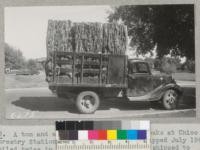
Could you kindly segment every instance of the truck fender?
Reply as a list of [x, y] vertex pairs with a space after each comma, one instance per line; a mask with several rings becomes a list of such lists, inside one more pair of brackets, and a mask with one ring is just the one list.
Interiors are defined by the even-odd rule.
[[167, 84], [164, 88], [164, 90], [173, 89], [175, 90], [180, 94], [184, 93], [183, 92], [182, 88], [178, 85], [173, 83], [169, 83], [171, 84]]
[[172, 89], [176, 91], [177, 91], [179, 99], [178, 97], [179, 101], [180, 100], [183, 94], [183, 89], [178, 85], [173, 83], [169, 83], [171, 84], [168, 84], [164, 87], [162, 91], [163, 91], [162, 94], [161, 98], [162, 97], [163, 97], [165, 93], [165, 91], [170, 90], [168, 89]]

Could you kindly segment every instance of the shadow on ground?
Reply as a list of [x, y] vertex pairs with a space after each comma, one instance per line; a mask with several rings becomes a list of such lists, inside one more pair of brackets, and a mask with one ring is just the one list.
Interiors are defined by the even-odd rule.
[[14, 104], [16, 106], [27, 109], [34, 111], [67, 111], [75, 113], [75, 107], [73, 103], [69, 100], [61, 98], [53, 97], [20, 97], [20, 99], [16, 101], [12, 102], [12, 104]]
[[[34, 111], [67, 111], [71, 113], [78, 113], [76, 108], [73, 102], [68, 99], [53, 97], [20, 97], [20, 99], [11, 103], [15, 105], [15, 106]], [[117, 109], [125, 111], [134, 110], [149, 110], [150, 108], [159, 109], [157, 110], [162, 110], [164, 109], [160, 106], [151, 106], [149, 102], [131, 102], [124, 99], [120, 99], [114, 98], [116, 99], [105, 99], [101, 101], [101, 106], [100, 104], [99, 110], [108, 110], [111, 108]], [[184, 88], [184, 93], [182, 101], [180, 101], [178, 110], [179, 109], [189, 109], [194, 108], [196, 107], [195, 98], [195, 88]]]
[[[67, 111], [71, 113], [77, 113], [77, 110], [74, 103], [67, 99], [62, 98], [50, 97], [22, 97], [18, 100], [11, 103], [15, 105], [15, 106], [27, 109], [34, 111]], [[98, 110], [108, 110], [111, 108], [113, 108], [123, 110], [145, 110], [150, 108], [150, 104], [147, 102], [129, 102], [124, 99], [106, 99], [102, 101], [101, 100], [101, 104]]]

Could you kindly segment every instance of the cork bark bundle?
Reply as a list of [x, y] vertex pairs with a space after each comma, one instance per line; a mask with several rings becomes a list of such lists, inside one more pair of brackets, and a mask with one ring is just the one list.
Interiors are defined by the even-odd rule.
[[79, 52], [83, 52], [92, 53], [125, 54], [127, 43], [127, 31], [126, 26], [117, 24], [118, 23], [90, 23], [92, 22], [73, 23], [69, 20], [64, 21], [50, 20], [48, 22], [47, 36], [46, 38], [47, 56], [49, 56], [49, 51], [56, 51]]
[[127, 31], [125, 26], [124, 25], [120, 25], [115, 23], [105, 23], [107, 24], [103, 24], [103, 51], [101, 52], [105, 53], [120, 54], [125, 54], [127, 43]]
[[72, 22], [68, 20], [66, 21], [57, 21], [49, 20], [48, 23], [47, 33], [46, 44], [47, 52], [47, 56], [49, 56], [49, 52], [52, 51], [73, 51], [72, 40], [72, 31], [71, 33]]

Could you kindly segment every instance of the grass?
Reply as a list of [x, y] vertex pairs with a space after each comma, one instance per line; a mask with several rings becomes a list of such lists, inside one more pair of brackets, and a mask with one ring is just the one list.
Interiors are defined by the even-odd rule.
[[18, 75], [6, 74], [5, 77], [5, 87], [6, 89], [19, 88], [25, 88], [42, 87], [47, 87], [48, 85], [48, 84], [45, 80], [45, 73], [41, 71], [39, 75]]

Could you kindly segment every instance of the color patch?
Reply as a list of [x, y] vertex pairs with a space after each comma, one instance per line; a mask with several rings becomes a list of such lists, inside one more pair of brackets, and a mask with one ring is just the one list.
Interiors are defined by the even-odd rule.
[[60, 122], [56, 121], [56, 130], [65, 130], [65, 122], [64, 121]]
[[76, 127], [76, 122], [74, 121], [67, 121], [65, 124], [66, 131], [67, 130], [77, 130], [75, 129]]
[[107, 140], [116, 140], [117, 138], [117, 130], [107, 130]]
[[83, 122], [84, 126], [84, 130], [93, 130], [94, 128], [94, 122], [92, 121], [85, 121]]
[[98, 131], [96, 130], [89, 130], [88, 133], [88, 139], [91, 140], [97, 140], [98, 138]]
[[59, 135], [59, 140], [64, 140], [68, 139], [68, 132], [65, 130], [60, 130], [58, 131]]
[[78, 131], [76, 130], [69, 130], [68, 132], [69, 136], [69, 140], [78, 140]]
[[136, 135], [138, 134], [137, 130], [127, 130], [127, 139], [130, 140], [137, 140], [138, 136]]
[[81, 130], [79, 131], [78, 132], [78, 139], [81, 140], [88, 140], [88, 131], [86, 130]]
[[138, 134], [137, 139], [144, 140], [148, 137], [147, 136], [146, 130], [138, 130]]
[[105, 130], [98, 130], [98, 140], [107, 140], [107, 131]]
[[76, 125], [76, 130], [84, 130], [84, 122], [77, 122]]
[[126, 140], [127, 138], [127, 131], [125, 130], [117, 130], [117, 139], [120, 140]]
[[121, 126], [121, 121], [114, 121], [110, 122], [113, 124], [108, 128], [105, 129], [115, 130], [118, 129], [122, 129]]

